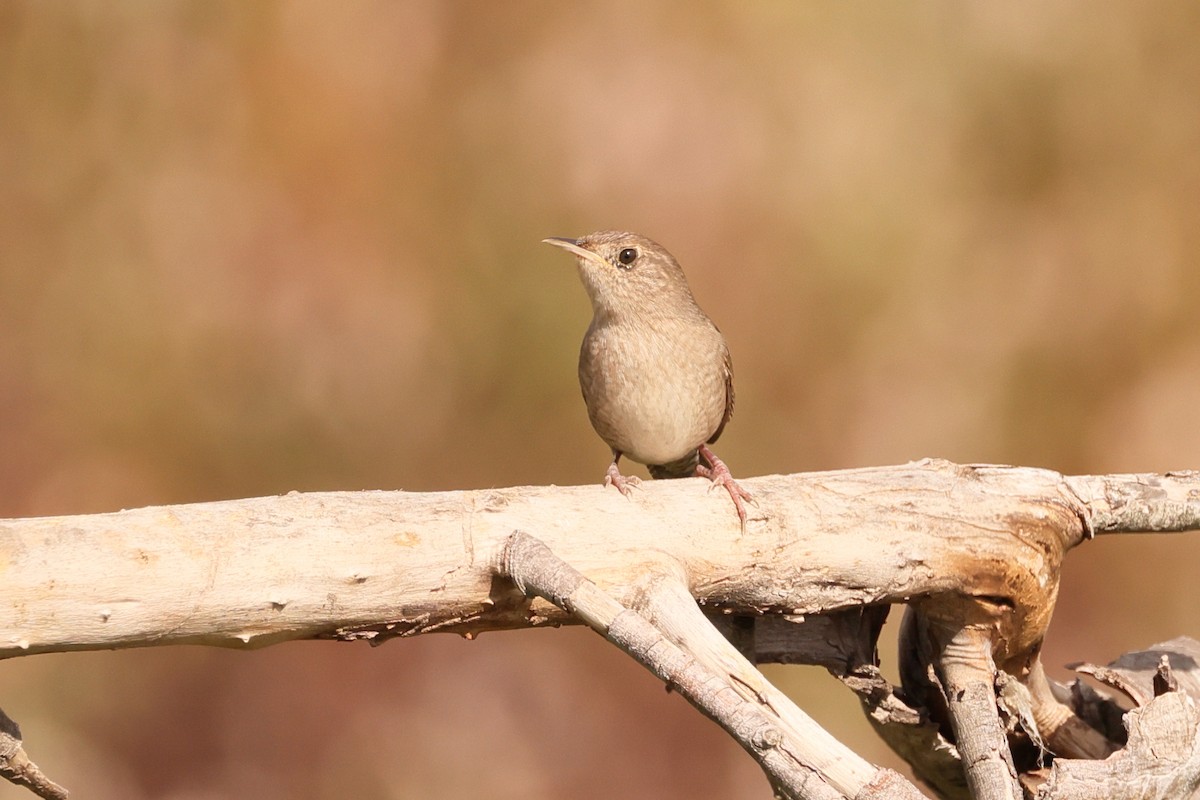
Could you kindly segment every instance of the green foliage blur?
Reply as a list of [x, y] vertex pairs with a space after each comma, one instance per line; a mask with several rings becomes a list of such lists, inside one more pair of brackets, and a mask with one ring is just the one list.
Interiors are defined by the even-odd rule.
[[[600, 481], [609, 454], [589, 427], [575, 380], [575, 353], [591, 312], [570, 260], [538, 240], [608, 228], [635, 229], [660, 241], [682, 261], [700, 303], [728, 336], [737, 373], [738, 409], [719, 450], [738, 476], [907, 462], [924, 456], [1047, 467], [1079, 474], [1200, 467], [1200, 6], [1186, 0], [911, 4], [431, 2], [10, 2], [0, 5], [0, 517], [81, 513], [303, 490], [396, 488], [427, 490]], [[716, 728], [589, 632], [567, 630], [394, 642], [380, 649], [300, 642], [250, 654], [187, 648], [18, 658], [0, 669], [0, 705], [22, 724], [31, 755], [54, 777], [92, 798], [769, 798], [754, 764]], [[1066, 661], [1100, 660], [1179, 634], [1200, 635], [1197, 536], [1098, 541], [1071, 555], [1045, 660], [1056, 678]], [[895, 767], [845, 692], [816, 670], [772, 670], [803, 706], [869, 758]]]

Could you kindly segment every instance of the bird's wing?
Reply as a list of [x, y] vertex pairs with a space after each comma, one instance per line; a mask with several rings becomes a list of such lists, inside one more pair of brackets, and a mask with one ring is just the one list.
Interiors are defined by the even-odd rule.
[[716, 430], [708, 440], [707, 444], [712, 444], [717, 441], [726, 425], [732, 417], [734, 409], [735, 395], [733, 380], [733, 371], [730, 353], [726, 344], [722, 341], [722, 349], [723, 361], [722, 366], [725, 385], [725, 407], [722, 419]]

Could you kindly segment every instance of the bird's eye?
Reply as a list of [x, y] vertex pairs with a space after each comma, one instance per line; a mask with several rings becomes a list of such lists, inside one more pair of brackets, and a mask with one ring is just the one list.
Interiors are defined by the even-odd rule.
[[618, 255], [618, 260], [620, 264], [627, 267], [631, 265], [638, 258], [638, 251], [633, 248], [625, 248], [620, 251]]

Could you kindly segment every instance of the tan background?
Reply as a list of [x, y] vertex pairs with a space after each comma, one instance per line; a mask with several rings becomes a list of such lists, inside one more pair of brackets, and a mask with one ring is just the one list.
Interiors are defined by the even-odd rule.
[[[1192, 1], [1096, 3], [749, 4], [639, 3], [4, 3], [0, 8], [0, 516], [59, 514], [318, 489], [399, 488], [418, 490], [599, 481], [608, 455], [588, 426], [573, 371], [589, 309], [570, 260], [537, 240], [616, 226], [651, 234], [681, 258], [699, 300], [728, 335], [738, 373], [738, 411], [718, 450], [740, 476], [903, 462], [925, 456], [1048, 467], [1076, 473], [1200, 467], [1200, 46], [1200, 7]], [[21, 658], [0, 669], [0, 704], [22, 723], [35, 759], [88, 798], [768, 798], [757, 768], [707, 721], [589, 633], [573, 630], [394, 642], [379, 649], [302, 642], [251, 654], [188, 648]], [[1199, 536], [1094, 542], [1072, 556], [1045, 658], [1058, 678], [1067, 660], [1098, 660], [1181, 633], [1200, 635]], [[869, 757], [893, 765], [842, 690], [817, 670], [772, 671], [805, 707]]]

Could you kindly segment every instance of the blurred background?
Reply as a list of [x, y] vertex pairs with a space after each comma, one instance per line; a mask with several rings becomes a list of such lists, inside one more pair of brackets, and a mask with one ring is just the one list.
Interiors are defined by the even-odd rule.
[[[306, 490], [397, 488], [427, 490], [599, 482], [609, 454], [588, 423], [575, 378], [576, 353], [591, 312], [571, 260], [538, 240], [608, 228], [634, 229], [660, 241], [682, 261], [699, 301], [727, 334], [738, 373], [738, 411], [718, 450], [738, 476], [899, 463], [927, 456], [1095, 473], [1200, 467], [1200, 223], [1200, 6], [1189, 0], [886, 4], [551, 2], [242, 3], [205, 1], [116, 4], [7, 2], [0, 6], [0, 517], [70, 514]], [[251, 654], [185, 647], [17, 658], [0, 669], [0, 704], [22, 725], [31, 754], [53, 777], [92, 798], [714, 798], [771, 796], [756, 766], [713, 725], [590, 632], [562, 630], [492, 634], [473, 642], [434, 635], [379, 647], [294, 642]], [[1099, 661], [1180, 634], [1200, 635], [1200, 535], [1103, 538], [1071, 554], [1044, 659], [1055, 678], [1071, 660]], [[869, 759], [895, 767], [846, 692], [818, 670], [769, 671], [811, 713]]]

